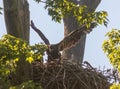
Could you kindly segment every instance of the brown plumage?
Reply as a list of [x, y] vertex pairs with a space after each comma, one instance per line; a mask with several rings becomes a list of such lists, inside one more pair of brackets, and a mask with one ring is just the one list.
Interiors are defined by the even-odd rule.
[[75, 30], [70, 33], [61, 41], [57, 44], [58, 46], [58, 50], [61, 51], [65, 49], [75, 45], [81, 38], [82, 35], [85, 34], [90, 33], [95, 26], [95, 25], [93, 22], [89, 28], [86, 27], [86, 25], [81, 26], [81, 27], [76, 30]]
[[92, 29], [96, 26], [93, 22], [88, 29], [86, 26], [86, 25], [81, 26], [81, 27], [76, 30], [75, 30], [70, 33], [62, 40], [58, 43], [56, 44], [50, 44], [49, 40], [48, 40], [42, 32], [38, 29], [37, 30], [37, 26], [36, 28], [33, 22], [34, 21], [31, 21], [31, 26], [34, 30], [35, 31], [39, 34], [40, 37], [48, 47], [47, 51], [48, 59], [49, 61], [60, 58], [61, 54], [60, 56], [60, 51], [64, 50], [65, 49], [69, 48], [73, 46], [80, 40], [82, 35], [85, 34], [89, 33], [93, 30]]

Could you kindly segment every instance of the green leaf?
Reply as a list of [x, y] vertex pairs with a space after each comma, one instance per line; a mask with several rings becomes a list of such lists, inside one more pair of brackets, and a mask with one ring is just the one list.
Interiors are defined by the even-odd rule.
[[[85, 23], [88, 28], [90, 24], [93, 23], [97, 24], [98, 25], [102, 25], [102, 24], [106, 26], [107, 26], [108, 23], [106, 22], [108, 21], [107, 17], [108, 15], [106, 11], [90, 12], [88, 10], [87, 6], [84, 5], [82, 6], [77, 5], [72, 2], [68, 0], [46, 0], [45, 5], [45, 9], [49, 10], [48, 11], [48, 15], [50, 15], [53, 21], [58, 22], [60, 23], [63, 18], [74, 17], [80, 26], [81, 25], [85, 25]], [[35, 1], [39, 2], [42, 0], [37, 0]]]
[[4, 35], [0, 40], [0, 76], [2, 76], [3, 77], [8, 75], [9, 73], [14, 72], [15, 72], [17, 66], [17, 62], [20, 60], [18, 59], [25, 58], [27, 62], [31, 63], [35, 60], [41, 60], [43, 57], [45, 50], [46, 52], [47, 47], [43, 44], [36, 44], [32, 46], [30, 46], [27, 42], [23, 40], [7, 34], [8, 35]]
[[38, 3], [42, 1], [40, 0], [34, 0]]
[[107, 39], [103, 42], [102, 47], [104, 52], [107, 56], [108, 57], [111, 64], [117, 69], [118, 69], [119, 73], [120, 71], [120, 30], [114, 29], [111, 30], [111, 31], [106, 34]]

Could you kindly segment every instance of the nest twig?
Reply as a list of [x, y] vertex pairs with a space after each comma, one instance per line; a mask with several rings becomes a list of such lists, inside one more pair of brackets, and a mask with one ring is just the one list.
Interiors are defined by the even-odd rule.
[[103, 75], [102, 71], [99, 71], [92, 67], [91, 67], [88, 65], [83, 64], [82, 66], [77, 64], [73, 64], [73, 63], [66, 61], [68, 62], [64, 62], [60, 64], [50, 63], [46, 63], [48, 64], [40, 65], [42, 64], [37, 62], [32, 65], [34, 66], [33, 73], [34, 73], [33, 78], [34, 82], [36, 82], [40, 84], [43, 88], [44, 89], [109, 89], [110, 83], [108, 82], [108, 78], [104, 75]]

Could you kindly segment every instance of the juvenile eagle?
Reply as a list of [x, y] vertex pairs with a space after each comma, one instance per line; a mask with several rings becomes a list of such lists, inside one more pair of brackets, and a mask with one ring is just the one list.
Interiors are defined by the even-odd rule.
[[64, 50], [65, 49], [70, 48], [70, 47], [75, 45], [81, 38], [82, 35], [85, 34], [89, 33], [93, 30], [92, 29], [96, 26], [93, 22], [88, 29], [86, 26], [86, 25], [81, 26], [81, 27], [76, 30], [74, 30], [70, 33], [62, 40], [58, 43], [56, 44], [50, 44], [49, 40], [48, 40], [42, 32], [34, 25], [33, 21], [31, 21], [31, 26], [34, 30], [35, 31], [37, 32], [40, 37], [48, 47], [47, 52], [48, 56], [48, 60], [51, 60], [60, 58], [61, 54], [60, 56], [60, 51]]

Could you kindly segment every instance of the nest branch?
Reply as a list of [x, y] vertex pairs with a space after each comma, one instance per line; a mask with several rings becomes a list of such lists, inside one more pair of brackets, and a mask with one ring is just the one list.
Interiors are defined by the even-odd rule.
[[109, 89], [109, 88], [111, 84], [109, 81], [108, 75], [104, 75], [103, 72], [92, 67], [91, 69], [87, 64], [83, 64], [82, 66], [77, 64], [73, 64], [73, 63], [66, 61], [68, 62], [64, 62], [60, 64], [56, 64], [48, 63], [41, 66], [40, 65], [42, 64], [38, 64], [37, 62], [38, 66], [36, 66], [35, 65], [37, 64], [33, 64], [34, 67], [33, 66], [34, 77], [33, 75], [34, 82], [40, 83], [43, 88], [44, 89]]

